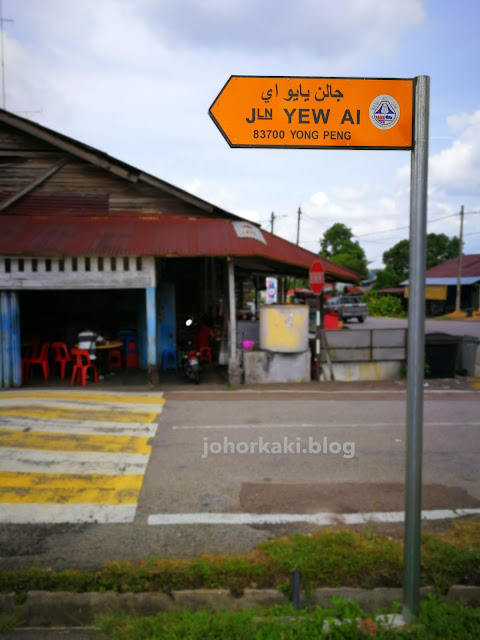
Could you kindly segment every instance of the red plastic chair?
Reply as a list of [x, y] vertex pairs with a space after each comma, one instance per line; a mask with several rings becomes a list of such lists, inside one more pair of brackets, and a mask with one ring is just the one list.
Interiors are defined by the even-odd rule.
[[26, 378], [26, 361], [32, 358], [38, 357], [40, 352], [41, 340], [38, 338], [33, 338], [28, 340], [27, 345], [23, 350], [21, 361], [21, 370], [22, 378]]
[[50, 342], [45, 342], [42, 346], [38, 355], [26, 356], [23, 360], [22, 364], [22, 368], [25, 378], [31, 377], [31, 369], [32, 365], [39, 365], [42, 369], [44, 379], [48, 379], [50, 374], [48, 357], [49, 355]]
[[87, 350], [75, 348], [71, 348], [71, 354], [74, 362], [71, 383], [72, 386], [76, 379], [80, 382], [82, 386], [86, 386], [87, 372], [91, 369], [93, 372], [95, 382], [98, 382], [97, 366], [91, 362], [89, 354]]
[[64, 342], [56, 341], [51, 344], [51, 348], [54, 352], [52, 376], [58, 363], [60, 366], [60, 374], [62, 379], [65, 379], [66, 365], [69, 363], [74, 362], [65, 343]]

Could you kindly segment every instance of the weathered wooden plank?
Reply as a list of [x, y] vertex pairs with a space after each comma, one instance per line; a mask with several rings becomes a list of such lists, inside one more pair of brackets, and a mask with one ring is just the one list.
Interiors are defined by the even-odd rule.
[[60, 259], [50, 258], [39, 258], [34, 260], [29, 258], [0, 258], [0, 288], [13, 290], [26, 289], [56, 288], [61, 289], [86, 289], [143, 288], [155, 286], [156, 280], [154, 257], [143, 256], [141, 260], [141, 269], [137, 269], [137, 256], [115, 257], [114, 261], [115, 269], [112, 269], [112, 256], [100, 257], [79, 256], [74, 259], [68, 256], [63, 261], [63, 271], [59, 267]]

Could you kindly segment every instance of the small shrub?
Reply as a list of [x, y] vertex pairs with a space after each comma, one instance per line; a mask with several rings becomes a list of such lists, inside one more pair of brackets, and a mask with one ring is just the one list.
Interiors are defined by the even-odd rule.
[[398, 297], [390, 295], [383, 295], [379, 296], [376, 292], [367, 292], [362, 296], [362, 301], [366, 303], [368, 307], [368, 314], [371, 316], [384, 317], [403, 318], [407, 317], [407, 312], [403, 309], [402, 302]]

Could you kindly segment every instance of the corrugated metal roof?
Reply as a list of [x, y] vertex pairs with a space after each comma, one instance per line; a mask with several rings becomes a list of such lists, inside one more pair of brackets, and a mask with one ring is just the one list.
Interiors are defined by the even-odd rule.
[[[458, 268], [458, 257], [431, 268], [426, 271], [426, 285], [444, 285], [451, 286], [457, 284]], [[465, 285], [469, 285], [474, 283], [480, 281], [480, 254], [475, 254], [465, 255], [462, 256], [461, 284]], [[408, 279], [400, 283], [408, 286]]]
[[103, 255], [148, 255], [170, 257], [219, 256], [258, 257], [282, 265], [308, 270], [314, 261], [321, 260], [327, 276], [331, 279], [358, 282], [363, 277], [266, 231], [261, 230], [265, 243], [250, 237], [241, 238], [236, 234], [232, 221], [210, 218], [190, 218], [170, 216], [152, 217], [127, 216], [106, 218], [82, 217], [16, 216], [0, 216], [0, 254], [6, 256], [34, 256]]
[[[458, 267], [458, 257], [431, 268], [426, 271], [426, 278], [440, 278], [457, 277]], [[480, 277], [480, 255], [478, 254], [462, 255], [462, 277]]]
[[[426, 278], [425, 285], [436, 285], [453, 286], [457, 285], [457, 277], [440, 277], [438, 278]], [[477, 276], [461, 277], [461, 285], [470, 285], [480, 281], [480, 275]], [[408, 285], [409, 281], [407, 280], [400, 284]]]
[[[426, 285], [444, 285], [451, 286], [457, 284], [457, 277], [446, 277], [442, 278], [440, 277], [436, 278], [426, 277]], [[469, 285], [474, 283], [480, 280], [480, 275], [477, 276], [461, 277], [461, 285]]]

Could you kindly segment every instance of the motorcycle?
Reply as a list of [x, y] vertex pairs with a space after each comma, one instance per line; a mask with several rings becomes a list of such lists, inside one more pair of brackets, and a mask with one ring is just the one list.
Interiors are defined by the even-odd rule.
[[184, 355], [182, 359], [182, 368], [187, 378], [198, 384], [200, 383], [200, 378], [201, 368], [199, 354], [197, 350], [190, 348], [193, 344], [189, 343], [189, 347], [187, 351]]

